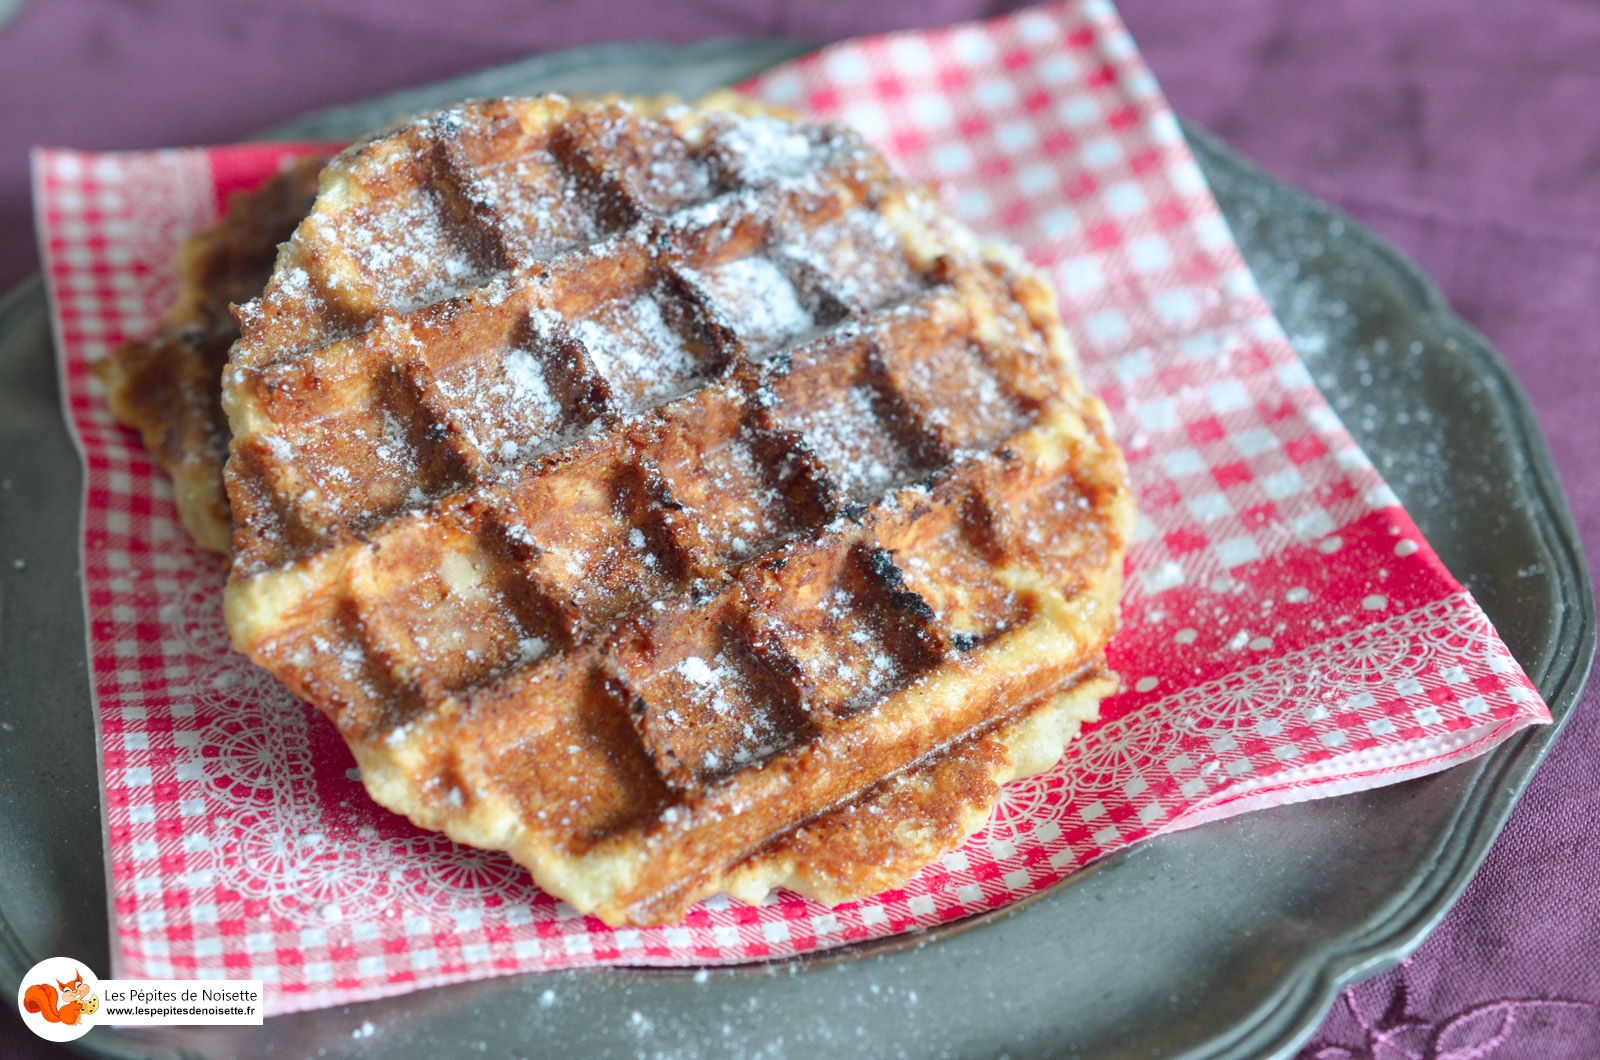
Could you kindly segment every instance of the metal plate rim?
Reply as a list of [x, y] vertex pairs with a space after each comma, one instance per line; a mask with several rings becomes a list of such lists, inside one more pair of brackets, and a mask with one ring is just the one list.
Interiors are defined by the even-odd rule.
[[[1202, 130], [1185, 124], [1185, 132], [1205, 168], [1231, 167], [1247, 179], [1276, 187], [1308, 209], [1344, 221], [1350, 238], [1409, 282], [1417, 313], [1454, 337], [1513, 425], [1529, 492], [1538, 503], [1530, 515], [1556, 568], [1563, 602], [1559, 633], [1539, 672], [1531, 674], [1551, 705], [1556, 725], [1526, 731], [1485, 758], [1426, 871], [1407, 894], [1396, 897], [1386, 916], [1375, 917], [1329, 939], [1320, 950], [1287, 972], [1279, 988], [1227, 1032], [1168, 1055], [1190, 1058], [1239, 1058], [1287, 1054], [1313, 1032], [1340, 986], [1388, 967], [1415, 948], [1444, 915], [1469, 880], [1570, 711], [1583, 686], [1594, 651], [1596, 622], [1588, 569], [1547, 450], [1525, 396], [1488, 343], [1450, 310], [1441, 293], [1411, 262], [1358, 223], [1263, 174]], [[609, 44], [550, 55], [393, 97], [402, 109], [443, 87], [480, 84], [493, 91], [493, 80], [545, 62], [577, 69], [600, 60], [642, 62], [665, 54], [682, 55], [685, 50], [658, 44]], [[40, 311], [44, 289], [36, 276], [0, 300], [0, 337], [21, 314]], [[779, 58], [805, 49], [795, 41], [711, 42], [689, 48], [708, 61], [720, 53], [761, 48]], [[83, 1041], [94, 1056], [154, 1055], [126, 1051], [115, 1040]], [[1025, 912], [1028, 902], [961, 924], [961, 930], [980, 930], [988, 923]], [[318, 133], [304, 120], [270, 131], [269, 138], [301, 138]], [[23, 968], [0, 968], [0, 989], [14, 987]], [[353, 113], [372, 104], [359, 104], [311, 117], [311, 121]], [[1118, 862], [1112, 857], [1062, 883], [1074, 882]], [[868, 955], [835, 953], [818, 956], [828, 962]], [[0, 936], [16, 937], [0, 915]], [[900, 944], [925, 942], [916, 935]]]

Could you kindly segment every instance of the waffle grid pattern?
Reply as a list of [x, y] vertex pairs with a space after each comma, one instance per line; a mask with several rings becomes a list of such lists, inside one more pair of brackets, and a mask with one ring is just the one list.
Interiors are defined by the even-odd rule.
[[[1128, 523], [1122, 461], [1071, 375], [1048, 293], [1029, 271], [977, 253], [976, 242], [894, 178], [849, 130], [713, 111], [654, 120], [629, 106], [539, 102], [464, 106], [342, 155], [246, 323], [223, 389], [236, 429], [228, 478], [238, 527], [229, 609], [244, 649], [335, 719], [367, 768], [426, 728], [427, 763], [406, 762], [405, 796], [373, 793], [392, 808], [449, 827], [483, 800], [512, 797], [518, 824], [573, 858], [598, 848], [652, 860], [639, 881], [605, 885], [598, 907], [608, 920], [673, 917], [753, 848], [887, 776], [1098, 673], [1111, 618], [1057, 619], [1037, 597], [1114, 596]], [[568, 218], [507, 216], [496, 177], [510, 169], [519, 187], [551, 185], [581, 232], [567, 235]], [[415, 246], [415, 230], [437, 243], [480, 248], [497, 271], [485, 274]], [[962, 682], [966, 693], [893, 708], [891, 696], [933, 678]], [[310, 289], [314, 316], [368, 329], [320, 346], [299, 315]], [[1047, 659], [1014, 647], [1012, 629], [1057, 625]], [[998, 637], [1015, 673], [995, 678], [984, 657]], [[519, 840], [513, 851], [541, 874], [549, 853]], [[420, 158], [438, 160], [426, 176], [398, 172]], [[966, 786], [956, 803], [989, 797], [989, 785]], [[897, 710], [928, 710], [913, 731]]]

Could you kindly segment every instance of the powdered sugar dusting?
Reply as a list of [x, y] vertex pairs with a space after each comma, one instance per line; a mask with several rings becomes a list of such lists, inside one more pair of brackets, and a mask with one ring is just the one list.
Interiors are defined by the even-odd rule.
[[710, 686], [716, 683], [718, 679], [717, 675], [703, 659], [697, 656], [691, 656], [680, 663], [676, 669], [681, 675], [694, 684], [701, 686]]
[[507, 465], [556, 441], [567, 419], [566, 411], [548, 383], [546, 363], [537, 349], [519, 346], [500, 354], [493, 351], [439, 374], [437, 384], [441, 395], [452, 405], [454, 423], [491, 463]]
[[[693, 740], [708, 740], [710, 745], [703, 752], [702, 767], [711, 772], [742, 767], [762, 760], [779, 750], [787, 741], [774, 725], [742, 667], [723, 651], [710, 660], [700, 656], [688, 656], [673, 669], [682, 680], [690, 717], [684, 717], [676, 708], [666, 711], [666, 720], [677, 726], [683, 726]], [[691, 717], [701, 710], [708, 710], [714, 719], [701, 718], [698, 724]]]
[[726, 165], [738, 180], [747, 184], [760, 183], [803, 174], [816, 167], [815, 149], [809, 137], [792, 123], [768, 116], [752, 116], [730, 115], [731, 123], [718, 134], [719, 144], [726, 148]]
[[916, 274], [904, 257], [898, 236], [883, 217], [875, 212], [856, 211], [816, 227], [799, 240], [781, 245], [775, 252], [779, 257], [805, 262], [823, 276], [830, 289], [846, 303], [864, 310], [872, 310], [913, 293], [920, 285]]
[[910, 460], [898, 443], [879, 420], [873, 408], [874, 394], [870, 387], [856, 386], [848, 390], [843, 401], [819, 407], [799, 418], [797, 424], [807, 444], [832, 475], [845, 495], [854, 500], [874, 501], [898, 481], [909, 468]]
[[754, 352], [764, 352], [812, 331], [816, 325], [812, 315], [801, 302], [794, 285], [772, 261], [763, 257], [751, 257], [733, 261], [699, 275], [717, 310], [743, 342]]
[[428, 188], [411, 194], [405, 201], [385, 201], [379, 208], [362, 212], [353, 223], [343, 225], [343, 247], [359, 264], [386, 304], [402, 313], [443, 300], [480, 283], [486, 277], [445, 222], [437, 193]]
[[754, 454], [745, 440], [737, 439], [718, 451], [707, 455], [705, 469], [710, 485], [725, 502], [716, 511], [716, 518], [704, 521], [700, 530], [708, 539], [734, 558], [744, 558], [766, 548], [783, 530], [783, 498], [777, 490], [765, 484]]
[[[690, 686], [692, 700], [697, 705], [707, 707], [717, 716], [726, 716], [735, 710], [735, 704], [729, 695], [737, 695], [741, 677], [731, 665], [724, 654], [718, 654], [710, 664], [700, 656], [690, 656], [679, 663], [675, 670]], [[712, 768], [716, 768], [716, 762], [711, 762]]]
[[560, 408], [547, 387], [543, 370], [535, 356], [528, 350], [517, 348], [508, 352], [504, 359], [506, 377], [512, 392], [512, 399], [520, 409], [545, 421], [553, 421], [560, 415]]
[[572, 328], [628, 413], [680, 392], [685, 382], [695, 374], [698, 364], [681, 336], [666, 323], [658, 299], [648, 293], [623, 306], [613, 305], [598, 317], [579, 321]]
[[477, 184], [484, 199], [501, 217], [520, 260], [545, 260], [565, 250], [593, 241], [599, 233], [591, 212], [577, 189], [564, 178], [558, 165], [548, 150], [541, 149], [496, 166], [484, 168], [477, 173]]

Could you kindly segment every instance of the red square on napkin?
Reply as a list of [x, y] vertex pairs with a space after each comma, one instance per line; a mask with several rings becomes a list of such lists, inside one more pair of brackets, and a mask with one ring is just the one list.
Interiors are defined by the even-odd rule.
[[461, 847], [372, 805], [334, 728], [230, 649], [220, 610], [222, 574], [180, 529], [168, 486], [130, 432], [114, 425], [87, 367], [125, 338], [147, 335], [172, 297], [171, 255], [182, 238], [215, 222], [225, 192], [257, 183], [296, 148], [264, 146], [102, 155], [48, 149], [35, 154], [36, 204], [70, 416], [87, 461], [84, 566], [108, 828], [116, 977], [263, 978], [273, 1014], [515, 971], [597, 964], [681, 965], [779, 958], [965, 917], [1032, 895], [1100, 856], [1157, 833], [1252, 809], [1388, 783], [1472, 758], [1549, 713], [1476, 604], [1448, 574], [1316, 389], [1258, 292], [1171, 114], [1110, 5], [1093, 1], [1054, 4], [982, 24], [845, 42], [769, 72], [743, 87], [759, 97], [859, 127], [913, 177], [939, 184], [952, 210], [979, 232], [1015, 242], [1054, 282], [1089, 385], [1111, 406], [1142, 509], [1129, 560], [1123, 627], [1109, 654], [1125, 685], [1050, 773], [1010, 786], [988, 827], [899, 890], [831, 909], [781, 892], [759, 907], [712, 899], [677, 926], [615, 930], [541, 894], [506, 856]]

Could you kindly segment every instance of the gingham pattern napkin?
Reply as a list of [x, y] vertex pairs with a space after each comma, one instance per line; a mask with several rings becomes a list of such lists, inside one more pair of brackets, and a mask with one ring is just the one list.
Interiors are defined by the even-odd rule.
[[102, 155], [48, 149], [35, 154], [36, 203], [67, 399], [87, 465], [84, 565], [112, 871], [115, 976], [264, 978], [273, 1014], [509, 972], [595, 964], [679, 965], [777, 958], [934, 925], [1008, 904], [1139, 838], [1248, 809], [1372, 786], [1461, 762], [1550, 715], [1477, 606], [1445, 570], [1326, 404], [1266, 307], [1149, 72], [1108, 4], [1072, 1], [977, 25], [847, 42], [767, 73], [745, 89], [818, 117], [852, 121], [915, 177], [938, 183], [953, 209], [977, 229], [1013, 240], [1054, 280], [1089, 383], [1112, 407], [1141, 503], [1121, 632], [1109, 653], [1126, 686], [1053, 772], [1010, 787], [989, 827], [899, 890], [833, 909], [781, 893], [759, 908], [713, 899], [670, 928], [612, 929], [540, 894], [506, 857], [458, 847], [372, 805], [333, 727], [227, 648], [216, 563], [190, 546], [174, 514], [169, 487], [130, 433], [112, 423], [88, 367], [125, 337], [148, 334], [173, 293], [168, 262], [180, 238], [216, 220], [225, 191], [257, 182], [295, 148], [256, 147]]

